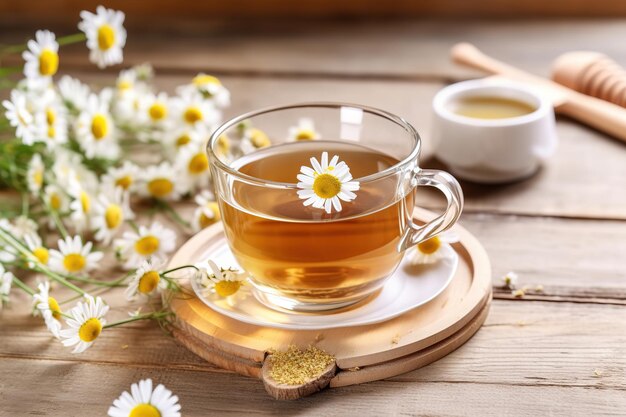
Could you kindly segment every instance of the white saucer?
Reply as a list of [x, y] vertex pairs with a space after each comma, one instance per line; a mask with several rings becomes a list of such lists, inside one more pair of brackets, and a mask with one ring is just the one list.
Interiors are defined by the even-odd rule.
[[[334, 312], [316, 313], [306, 313], [274, 310], [259, 302], [252, 293], [251, 285], [244, 285], [235, 295], [224, 298], [201, 287], [195, 278], [190, 279], [193, 288], [199, 299], [212, 309], [224, 315], [239, 321], [260, 326], [299, 330], [325, 329], [364, 325], [386, 321], [424, 304], [436, 297], [448, 286], [455, 274], [458, 264], [458, 255], [448, 244], [439, 249], [447, 256], [434, 264], [415, 266], [411, 266], [405, 258], [377, 295], [371, 297], [357, 305]], [[215, 243], [205, 248], [203, 260], [209, 257], [219, 266], [240, 268], [222, 235]]]

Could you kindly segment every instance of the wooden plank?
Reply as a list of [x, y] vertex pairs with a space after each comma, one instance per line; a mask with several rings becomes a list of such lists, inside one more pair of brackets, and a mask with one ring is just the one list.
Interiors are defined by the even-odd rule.
[[[551, 62], [561, 53], [572, 50], [595, 50], [606, 53], [622, 64], [626, 64], [626, 52], [619, 42], [607, 42], [607, 39], [623, 39], [626, 35], [626, 26], [623, 19], [548, 20], [440, 20], [436, 19], [327, 21], [292, 19], [273, 21], [259, 19], [222, 21], [169, 21], [164, 25], [152, 23], [147, 27], [130, 32], [124, 54], [126, 65], [150, 62], [163, 71], [188, 72], [206, 71], [221, 73], [271, 74], [278, 75], [292, 74], [337, 77], [399, 78], [448, 80], [480, 76], [479, 72], [454, 65], [449, 58], [450, 47], [460, 41], [472, 42], [487, 54], [545, 77], [549, 73]], [[95, 69], [88, 61], [86, 48], [82, 45], [63, 48], [61, 52], [61, 67], [74, 66]], [[37, 25], [24, 29], [9, 30], [11, 21], [4, 20], [3, 43], [20, 42], [31, 36]], [[59, 34], [74, 33], [74, 27], [59, 29]], [[47, 19], [45, 26], [55, 30], [55, 24]], [[78, 16], [71, 15], [72, 22], [78, 22]]]
[[[624, 370], [626, 366], [626, 309], [612, 306], [544, 303], [524, 303], [496, 301], [486, 324], [466, 345], [440, 361], [419, 370], [384, 381], [330, 390], [297, 402], [276, 402], [268, 398], [258, 380], [214, 371], [208, 368], [171, 366], [161, 344], [143, 343], [143, 353], [136, 349], [133, 362], [118, 352], [106, 352], [111, 361], [96, 361], [93, 357], [104, 356], [102, 345], [104, 339], [129, 337], [123, 330], [112, 332], [80, 358], [81, 364], [64, 353], [55, 358], [29, 359], [19, 355], [8, 356], [3, 346], [0, 367], [5, 375], [19, 374], [20, 378], [0, 379], [1, 415], [82, 415], [86, 397], [99, 413], [132, 382], [147, 377], [164, 384], [180, 396], [185, 415], [204, 415], [208, 412], [264, 414], [297, 411], [305, 415], [334, 413], [376, 415], [403, 414], [416, 415], [474, 415], [497, 416], [505, 415], [534, 416], [553, 412], [559, 415], [623, 415], [626, 410]], [[32, 340], [17, 338], [3, 332], [3, 344], [9, 339], [15, 348], [36, 349]], [[37, 401], [27, 401], [32, 392], [37, 392]], [[162, 360], [149, 362], [147, 358], [161, 355]], [[149, 331], [136, 329], [137, 338]], [[54, 384], [47, 376], [53, 372]]]

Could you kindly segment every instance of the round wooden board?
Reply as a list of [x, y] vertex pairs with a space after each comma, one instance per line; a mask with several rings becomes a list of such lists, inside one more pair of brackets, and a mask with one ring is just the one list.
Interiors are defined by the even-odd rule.
[[[322, 330], [293, 330], [264, 327], [240, 322], [215, 312], [195, 297], [175, 297], [169, 301], [177, 317], [174, 335], [180, 343], [201, 357], [219, 367], [257, 378], [262, 378], [261, 368], [269, 350], [284, 350], [290, 345], [304, 347], [314, 345], [334, 355], [336, 359], [337, 372], [330, 382], [330, 387], [344, 386], [386, 378], [413, 370], [432, 362], [448, 354], [468, 340], [480, 327], [487, 315], [491, 298], [491, 271], [487, 254], [475, 237], [457, 224], [455, 231], [461, 240], [452, 246], [460, 256], [458, 269], [449, 287], [432, 301], [389, 321], [370, 325]], [[223, 233], [220, 223], [200, 232], [181, 247], [170, 261], [168, 268], [197, 263], [207, 244]], [[423, 209], [416, 209], [414, 216], [418, 221], [427, 221], [435, 215]], [[181, 271], [181, 281], [185, 286], [184, 273]]]

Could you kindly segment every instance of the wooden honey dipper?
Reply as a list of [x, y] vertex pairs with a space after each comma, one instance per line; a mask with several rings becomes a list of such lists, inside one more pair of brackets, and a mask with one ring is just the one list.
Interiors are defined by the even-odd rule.
[[[570, 117], [608, 134], [626, 143], [626, 109], [610, 102], [578, 92], [574, 89], [551, 80], [534, 75], [492, 58], [486, 55], [469, 43], [459, 43], [452, 48], [451, 53], [452, 57], [455, 62], [495, 74], [504, 78], [534, 86], [549, 98], [552, 102], [556, 113]], [[607, 89], [596, 80], [592, 91], [603, 91]], [[570, 76], [567, 80], [578, 79]], [[611, 75], [615, 73], [614, 69], [610, 71]]]
[[579, 51], [565, 53], [558, 57], [554, 62], [552, 70], [552, 79], [561, 84], [576, 91], [608, 101], [626, 108], [626, 71], [617, 63], [605, 55], [597, 52]]

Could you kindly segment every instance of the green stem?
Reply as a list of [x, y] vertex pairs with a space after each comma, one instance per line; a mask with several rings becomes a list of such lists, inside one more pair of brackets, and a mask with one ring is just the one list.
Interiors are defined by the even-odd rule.
[[32, 296], [36, 294], [36, 292], [18, 278], [14, 276], [13, 278], [13, 282], [16, 286]]
[[137, 224], [134, 220], [130, 219], [126, 221], [136, 233], [139, 233], [139, 228]]
[[52, 219], [60, 233], [63, 238], [67, 238], [69, 235], [64, 225], [62, 220], [59, 216], [58, 212], [50, 206], [44, 198], [40, 196], [41, 201], [45, 208], [45, 210]]
[[133, 317], [123, 320], [105, 325], [104, 328], [110, 328], [137, 321], [142, 320], [158, 319], [172, 315], [172, 312], [159, 312], [155, 313], [149, 313]]
[[86, 283], [102, 287], [114, 287], [125, 286], [122, 284], [117, 283], [119, 282], [113, 281], [112, 282], [102, 281], [81, 277], [69, 276], [65, 276], [66, 279], [70, 281], [74, 281], [79, 282]]
[[192, 265], [186, 265], [178, 267], [168, 270], [165, 271], [160, 274], [161, 276], [165, 276], [165, 275], [176, 271], [179, 270], [187, 268], [192, 268], [196, 270], [197, 271], [199, 270], [196, 266]]
[[68, 35], [58, 38], [57, 41], [60, 46], [72, 44], [81, 42], [86, 40], [86, 36], [84, 33], [80, 32], [81, 33], [77, 33], [70, 35]]
[[171, 219], [180, 225], [187, 229], [191, 228], [190, 222], [185, 221], [166, 201], [157, 200], [157, 205], [164, 210], [163, 211], [169, 215]]
[[29, 198], [28, 193], [24, 192], [21, 193], [22, 203], [22, 216], [28, 217], [29, 211]]

